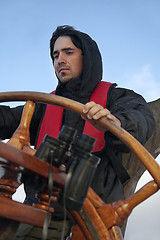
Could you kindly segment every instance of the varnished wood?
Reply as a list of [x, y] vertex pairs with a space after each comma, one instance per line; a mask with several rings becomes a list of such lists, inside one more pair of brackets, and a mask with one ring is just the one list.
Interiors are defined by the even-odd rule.
[[[85, 221], [82, 220], [84, 219], [82, 219], [80, 214], [79, 213], [75, 211], [71, 211], [70, 214], [72, 215], [72, 219], [75, 221], [73, 222], [78, 224], [74, 226], [73, 229], [72, 228], [74, 234], [73, 235], [71, 239], [74, 240], [80, 240], [80, 237], [84, 236], [85, 237], [81, 239], [86, 240], [93, 240], [92, 236], [87, 226], [86, 225]], [[78, 233], [79, 230], [79, 236], [77, 239]]]
[[[74, 240], [72, 239], [81, 240], [86, 240], [86, 239], [79, 225], [78, 225], [74, 226], [74, 228], [72, 230], [72, 237], [67, 240], [72, 240], [70, 239]], [[92, 240], [92, 236], [90, 239]]]
[[120, 201], [114, 203], [113, 206], [114, 208], [121, 218], [126, 219], [128, 214], [128, 216], [129, 216], [132, 210], [141, 203], [154, 194], [160, 189], [155, 181], [151, 181], [146, 184], [140, 189], [138, 191], [128, 198], [124, 200], [120, 200]]
[[88, 198], [86, 198], [85, 201], [85, 203], [81, 212], [80, 213], [80, 214], [85, 221], [86, 224], [88, 228], [89, 229], [93, 239], [98, 240], [111, 240], [110, 235], [107, 229], [98, 213], [95, 208], [92, 204]]
[[87, 195], [88, 200], [89, 199], [96, 209], [104, 205], [105, 205], [105, 204], [101, 198], [94, 192], [92, 188], [89, 188]]
[[0, 214], [2, 218], [3, 217], [10, 219], [15, 220], [19, 222], [22, 222], [34, 225], [41, 227], [43, 227], [44, 219], [45, 221], [46, 211], [30, 206], [22, 203], [20, 203], [4, 197], [0, 197], [0, 204], [1, 210]]
[[[73, 216], [81, 227], [81, 234], [85, 236], [86, 240], [95, 239], [116, 239], [118, 240], [123, 239], [119, 227], [113, 225], [121, 226], [123, 222], [129, 215], [133, 208], [157, 191], [160, 184], [160, 169], [159, 165], [155, 162], [154, 158], [148, 153], [144, 147], [140, 144], [129, 134], [123, 129], [119, 127], [113, 122], [109, 121], [105, 118], [103, 118], [97, 121], [90, 121], [95, 127], [99, 128], [99, 127], [110, 131], [118, 137], [131, 148], [138, 158], [140, 159], [156, 181], [156, 183], [153, 182], [148, 184], [140, 191], [130, 198], [126, 200], [122, 200], [112, 204], [105, 205], [101, 199], [90, 189], [88, 194], [83, 208], [80, 214], [75, 213]], [[74, 101], [56, 96], [51, 95], [47, 94], [28, 92], [13, 92], [5, 95], [5, 100], [10, 101], [15, 100], [15, 96], [17, 101], [27, 100], [31, 100], [44, 102], [49, 103], [60, 106], [72, 110], [81, 114], [82, 113], [83, 105]], [[33, 157], [28, 154], [21, 152], [20, 154], [14, 150], [10, 148], [3, 150], [2, 157], [6, 154], [9, 161], [16, 163], [21, 166], [39, 174], [44, 176], [44, 172], [41, 170], [42, 165], [44, 166], [46, 171], [47, 166], [42, 164], [39, 160]], [[59, 185], [63, 187], [65, 180], [65, 174], [58, 173], [56, 167], [53, 171], [57, 172], [57, 179], [62, 178]], [[16, 157], [20, 158], [20, 160], [16, 160], [14, 157], [9, 154], [7, 155], [7, 151], [13, 151], [14, 155], [16, 152]], [[25, 163], [26, 159], [30, 159], [32, 163], [32, 168], [29, 164]], [[3, 92], [0, 96], [0, 102], [4, 98]], [[36, 170], [37, 164], [41, 166]], [[77, 240], [75, 237], [71, 240]], [[0, 144], [0, 152], [1, 150], [1, 142]], [[107, 228], [111, 230], [109, 232]]]
[[[158, 164], [147, 150], [133, 137], [127, 132], [112, 121], [108, 120], [104, 117], [100, 118], [102, 119], [97, 120], [93, 120], [89, 121], [92, 125], [99, 128], [99, 127], [110, 131], [116, 136], [124, 142], [136, 155], [142, 162], [148, 170], [152, 176], [158, 184], [160, 187], [160, 167]], [[61, 106], [72, 111], [74, 111], [80, 114], [82, 113], [82, 110], [84, 105], [78, 102], [62, 97], [50, 94], [34, 92], [27, 92], [23, 91], [25, 92], [8, 92], [0, 93], [0, 101], [14, 101], [12, 100], [21, 101], [27, 101], [27, 100], [43, 102], [51, 104], [58, 106]]]
[[[130, 178], [128, 182], [124, 185], [125, 196], [128, 197], [129, 197], [134, 193], [139, 180], [143, 174], [146, 170], [146, 168], [145, 166], [137, 156], [131, 151], [129, 154], [122, 154], [122, 157], [123, 165], [129, 174]], [[153, 113], [155, 121], [156, 124], [155, 129], [152, 135], [149, 139], [145, 144], [144, 147], [149, 151], [151, 155], [155, 158], [160, 154], [160, 107], [159, 109], [160, 103], [160, 99], [158, 99], [154, 101], [148, 103]], [[126, 221], [122, 229], [123, 234], [124, 234], [126, 225]]]
[[118, 226], [122, 226], [124, 222], [128, 217], [131, 214], [132, 210], [142, 202], [152, 195], [157, 192], [159, 188], [158, 188], [157, 184], [153, 181], [151, 181], [151, 182], [147, 184], [137, 192], [133, 195], [127, 199], [123, 200], [120, 200], [116, 202], [104, 205], [98, 208], [97, 211], [98, 212], [106, 227], [109, 229], [113, 226], [117, 225]]
[[[5, 159], [1, 158], [0, 165], [0, 197], [1, 195], [0, 202], [1, 213], [0, 224], [0, 240], [10, 240], [14, 239], [17, 230], [20, 222], [30, 221], [28, 222], [34, 224], [38, 223], [42, 228], [45, 218], [46, 212], [42, 211], [37, 212], [37, 209], [32, 207], [31, 209], [27, 207], [23, 204], [18, 203], [12, 200], [12, 196], [16, 191], [16, 190], [21, 183], [20, 179], [21, 179], [22, 170], [21, 166], [16, 165], [9, 162]], [[8, 144], [24, 151], [24, 145], [27, 152], [31, 152], [30, 141], [30, 134], [29, 130], [30, 124], [35, 108], [35, 104], [31, 101], [27, 101], [24, 107], [23, 112], [20, 123], [18, 127], [12, 137], [7, 143]], [[35, 217], [38, 217], [38, 221], [35, 222]], [[32, 150], [32, 154], [33, 152], [35, 150]], [[29, 220], [27, 219], [29, 215]], [[40, 223], [41, 220], [41, 225]]]
[[[146, 168], [144, 165], [136, 155], [132, 152], [128, 153], [130, 154], [123, 154], [122, 156], [123, 164], [125, 168], [128, 172], [130, 177], [130, 179], [124, 187], [126, 197], [127, 197], [131, 196], [134, 192], [136, 188], [138, 182], [143, 173], [145, 172]], [[153, 113], [156, 125], [155, 128], [154, 132], [147, 142], [145, 143], [144, 147], [149, 151], [151, 155], [155, 158], [160, 154], [160, 107], [159, 109], [160, 103], [160, 99], [157, 99], [157, 100], [150, 102], [149, 103], [151, 109]]]
[[27, 101], [24, 107], [22, 115], [23, 117], [21, 119], [20, 123], [18, 127], [11, 138], [7, 143], [19, 149], [23, 149], [24, 147], [24, 146], [29, 148], [31, 147], [30, 142], [30, 134], [29, 129], [31, 121], [35, 108], [35, 103], [32, 101]]
[[[30, 171], [35, 173], [46, 178], [48, 178], [49, 170], [50, 166], [49, 163], [43, 161], [37, 158], [14, 147], [6, 144], [2, 142], [0, 142], [0, 157], [4, 158], [13, 163], [23, 167], [22, 169], [24, 168], [30, 170]], [[60, 186], [64, 186], [66, 175], [57, 168], [53, 166], [54, 175], [53, 176], [53, 181]]]
[[109, 228], [109, 232], [112, 240], [123, 240], [122, 232], [121, 231], [120, 227], [116, 226], [113, 226], [110, 230]]

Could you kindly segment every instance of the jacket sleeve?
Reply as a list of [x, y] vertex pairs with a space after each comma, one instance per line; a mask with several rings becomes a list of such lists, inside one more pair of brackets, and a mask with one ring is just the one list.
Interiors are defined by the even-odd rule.
[[22, 112], [23, 110], [23, 106], [19, 106], [17, 107], [11, 108], [8, 106], [0, 105], [0, 137], [2, 140], [11, 138], [11, 137], [18, 126], [20, 121]]
[[[141, 143], [143, 144], [147, 141], [154, 131], [155, 125], [153, 114], [149, 106], [141, 95], [138, 94], [131, 90], [120, 88], [114, 88], [107, 94], [109, 94], [108, 98], [107, 107], [111, 112], [114, 116], [115, 116], [121, 121], [122, 127], [123, 128], [127, 131]], [[109, 137], [111, 141], [111, 144], [114, 144], [118, 149], [119, 150], [125, 151], [121, 142], [122, 141], [117, 141], [117, 140], [112, 134], [108, 134]]]
[[[2, 140], [9, 139], [11, 138], [14, 132], [17, 128], [19, 125], [21, 118], [23, 110], [24, 105], [12, 108], [8, 106], [0, 105], [0, 137]], [[30, 129], [30, 134], [31, 144], [34, 145], [37, 134], [38, 129], [41, 121], [43, 110], [46, 104], [36, 103], [36, 105], [33, 117], [31, 122]]]

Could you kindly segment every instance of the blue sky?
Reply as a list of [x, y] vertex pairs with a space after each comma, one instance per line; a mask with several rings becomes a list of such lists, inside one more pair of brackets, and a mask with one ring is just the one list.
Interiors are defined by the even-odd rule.
[[[57, 82], [49, 55], [49, 41], [53, 32], [57, 26], [67, 24], [87, 33], [96, 41], [102, 54], [103, 64], [103, 79], [111, 82], [115, 82], [120, 86], [132, 89], [141, 94], [142, 94], [148, 102], [160, 97], [160, 78], [159, 74], [160, 52], [160, 0], [135, 0], [131, 1], [127, 0], [102, 0], [60, 1], [48, 0], [44, 1], [40, 0], [0, 0], [0, 69], [1, 91], [19, 91], [17, 90], [48, 92], [52, 91], [55, 87]], [[153, 196], [150, 204], [150, 201], [136, 213], [127, 231], [126, 240], [134, 240], [151, 239], [150, 232], [152, 235], [154, 226], [150, 227], [144, 224], [144, 229], [139, 230], [139, 227], [143, 220], [149, 218], [153, 213], [158, 215], [152, 221], [156, 227], [154, 230], [154, 240], [159, 240], [160, 230], [156, 224], [160, 216], [160, 211], [155, 210], [154, 206], [159, 206], [157, 202], [158, 197]], [[141, 212], [148, 212], [150, 216], [143, 215], [142, 221], [140, 217]], [[148, 180], [148, 175], [144, 177]], [[137, 232], [134, 227], [138, 229]]]

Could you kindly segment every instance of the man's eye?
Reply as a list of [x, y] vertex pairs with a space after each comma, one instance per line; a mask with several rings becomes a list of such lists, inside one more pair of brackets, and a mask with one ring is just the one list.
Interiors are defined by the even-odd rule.
[[70, 55], [74, 53], [72, 51], [68, 51], [67, 54]]
[[54, 55], [54, 59], [58, 59], [58, 55]]

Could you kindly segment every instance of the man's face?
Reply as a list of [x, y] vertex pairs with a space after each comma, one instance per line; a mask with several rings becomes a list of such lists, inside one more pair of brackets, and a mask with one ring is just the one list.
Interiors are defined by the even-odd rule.
[[73, 43], [70, 37], [68, 36], [61, 36], [55, 41], [53, 53], [54, 61], [54, 66], [56, 74], [60, 81], [64, 83], [68, 81], [72, 78], [76, 78], [80, 76], [82, 72], [83, 64], [83, 57], [81, 49], [77, 48]]

